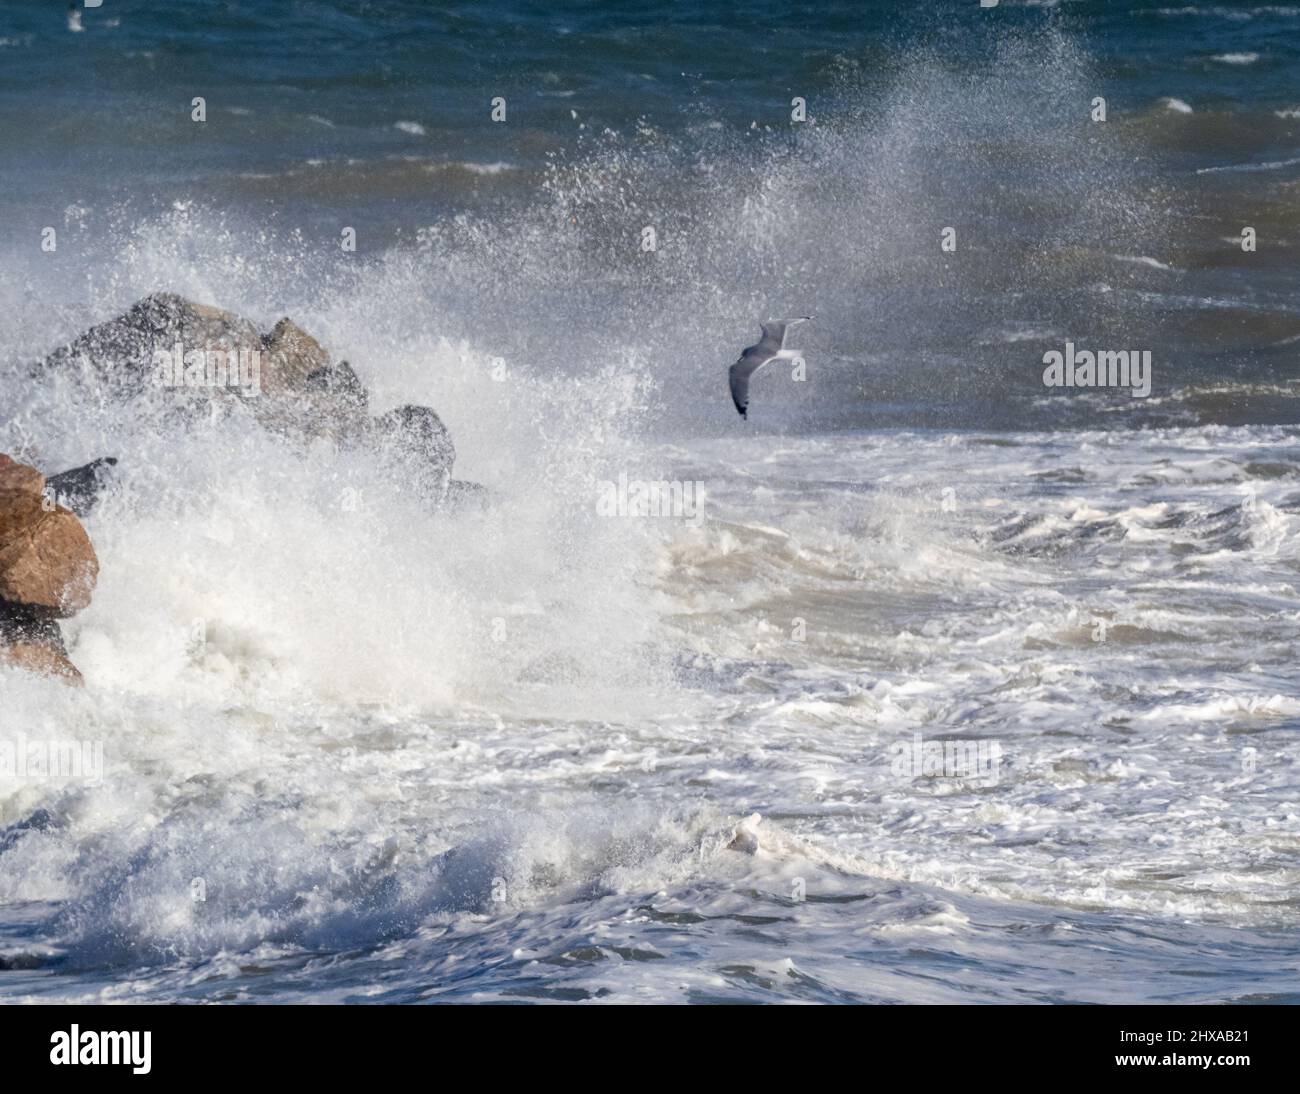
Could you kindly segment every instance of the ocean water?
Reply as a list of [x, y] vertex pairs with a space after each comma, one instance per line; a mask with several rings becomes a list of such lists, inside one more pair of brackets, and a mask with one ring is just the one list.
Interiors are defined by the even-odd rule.
[[[0, 776], [0, 1000], [140, 1002], [1294, 1002], [1299, 999], [1300, 691], [1294, 674], [1300, 619], [1297, 247], [1300, 240], [1300, 5], [1139, 0], [1045, 3], [619, 3], [213, 2], [174, 6], [107, 0], [70, 30], [63, 5], [11, 0], [0, 12], [0, 446], [51, 471], [115, 454], [119, 481], [86, 523], [102, 563], [94, 602], [63, 627], [83, 690], [0, 670], [0, 742], [82, 741], [102, 755], [102, 777]], [[156, 419], [27, 366], [151, 291], [175, 291], [269, 325], [288, 314], [357, 369], [377, 412], [411, 401], [436, 407], [457, 443], [456, 474], [492, 491], [487, 510], [432, 514], [363, 453], [290, 446], [235, 416], [162, 432]], [[1151, 351], [1151, 395], [1044, 387], [1043, 354], [1065, 346]], [[796, 334], [807, 372], [774, 365], [754, 379], [748, 422], [732, 409], [724, 374], [763, 316], [814, 315]], [[671, 517], [618, 516], [600, 502], [623, 482], [677, 482], [685, 503]]]

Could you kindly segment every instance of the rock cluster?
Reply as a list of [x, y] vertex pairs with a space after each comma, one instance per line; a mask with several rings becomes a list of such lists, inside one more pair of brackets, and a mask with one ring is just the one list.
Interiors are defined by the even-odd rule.
[[[91, 329], [32, 368], [34, 381], [56, 374], [86, 383], [101, 397], [112, 400], [146, 400], [157, 407], [164, 423], [184, 424], [221, 406], [245, 408], [264, 427], [296, 444], [322, 440], [370, 449], [395, 481], [437, 507], [455, 511], [486, 504], [486, 493], [480, 485], [451, 479], [456, 450], [442, 419], [429, 407], [405, 405], [372, 418], [366, 389], [347, 361], [334, 361], [323, 345], [285, 317], [266, 335], [240, 315], [160, 292], [141, 300], [125, 313]], [[47, 479], [34, 468], [0, 454], [0, 662], [80, 682], [80, 674], [68, 659], [58, 622], [87, 606], [98, 574], [98, 559], [79, 518], [91, 509], [108, 482], [116, 459], [107, 456]]]
[[436, 503], [480, 495], [472, 484], [454, 484], [450, 479], [456, 451], [446, 428], [432, 408], [404, 405], [372, 419], [367, 391], [347, 361], [335, 361], [318, 341], [286, 317], [264, 336], [252, 322], [230, 312], [193, 302], [173, 293], [156, 293], [140, 301], [122, 315], [96, 326], [34, 367], [36, 378], [54, 371], [77, 374], [111, 399], [152, 398], [167, 412], [190, 418], [205, 412], [215, 402], [237, 402], [266, 427], [294, 441], [324, 440], [373, 448], [400, 481]]

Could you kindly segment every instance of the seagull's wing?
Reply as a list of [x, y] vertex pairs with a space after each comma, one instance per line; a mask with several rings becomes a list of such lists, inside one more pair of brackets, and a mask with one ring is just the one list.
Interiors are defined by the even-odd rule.
[[729, 386], [734, 405], [742, 417], [747, 419], [748, 393], [750, 377], [762, 367], [777, 358], [777, 353], [764, 351], [761, 344], [746, 349], [738, 361], [729, 369]]
[[786, 324], [785, 320], [772, 320], [760, 324], [762, 333], [760, 341], [752, 349], [774, 354], [783, 348], [785, 336]]
[[773, 353], [783, 348], [788, 329], [811, 318], [812, 317], [795, 317], [781, 320], [771, 320], [761, 323], [762, 337], [759, 346]]

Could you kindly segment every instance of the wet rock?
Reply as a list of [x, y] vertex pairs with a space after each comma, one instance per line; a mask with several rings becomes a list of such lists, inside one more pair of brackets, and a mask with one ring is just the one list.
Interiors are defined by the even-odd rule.
[[80, 682], [80, 674], [68, 659], [57, 620], [68, 617], [88, 604], [98, 573], [98, 561], [90, 541], [75, 514], [51, 500], [43, 474], [0, 453], [0, 664]]
[[265, 341], [266, 361], [263, 377], [263, 393], [273, 396], [304, 391], [309, 376], [329, 367], [331, 355], [312, 337], [286, 317], [277, 323]]
[[45, 479], [40, 473], [5, 456], [0, 464], [0, 600], [41, 608], [65, 617], [87, 606], [98, 574], [98, 561], [91, 542], [74, 513], [52, 502], [44, 493]]
[[88, 515], [110, 483], [112, 468], [119, 462], [113, 457], [103, 457], [81, 467], [72, 469], [47, 477], [44, 493], [47, 498], [68, 509], [80, 518]]
[[[183, 421], [192, 421], [214, 398], [233, 397], [267, 429], [299, 444], [323, 439], [341, 445], [360, 445], [374, 451], [396, 480], [432, 503], [460, 508], [483, 505], [484, 493], [476, 484], [451, 482], [456, 449], [444, 424], [431, 408], [406, 404], [371, 421], [368, 393], [349, 362], [334, 362], [326, 348], [288, 317], [282, 318], [266, 337], [252, 323], [230, 312], [195, 303], [173, 293], [158, 293], [145, 298], [119, 317], [95, 327], [69, 345], [53, 352], [38, 369], [76, 371], [118, 397], [162, 397], [167, 421], [177, 409]], [[56, 476], [56, 494], [66, 489], [74, 513], [87, 512], [102, 488], [111, 461], [106, 460]]]
[[370, 432], [371, 443], [391, 472], [427, 500], [440, 503], [447, 498], [455, 456], [455, 449], [449, 433], [437, 414], [428, 407], [406, 405], [398, 407], [375, 419]]
[[81, 675], [68, 658], [62, 635], [53, 612], [33, 606], [0, 601], [0, 665], [18, 668], [41, 675], [54, 675], [72, 682], [81, 683]]
[[326, 348], [286, 316], [264, 337], [253, 323], [233, 313], [197, 303], [171, 293], [158, 293], [141, 300], [123, 315], [96, 326], [70, 344], [53, 352], [34, 370], [37, 375], [69, 371], [116, 399], [157, 399], [165, 417], [178, 413], [184, 422], [202, 416], [215, 399], [244, 406], [264, 427], [303, 442], [322, 437], [338, 441], [352, 440], [366, 432], [368, 397], [354, 370], [345, 362], [333, 363]]
[[341, 402], [355, 413], [364, 414], [368, 411], [369, 398], [366, 390], [347, 360], [335, 364], [321, 367], [309, 374], [304, 381], [304, 388], [309, 392], [328, 396]]
[[69, 659], [63, 649], [48, 643], [18, 641], [13, 643], [0, 644], [0, 666], [20, 669], [35, 675], [56, 677], [72, 684], [80, 685], [85, 682], [81, 673]]
[[[229, 382], [230, 359], [233, 353], [238, 377], [238, 361], [247, 362], [246, 373], [259, 364], [264, 347], [260, 333], [253, 324], [230, 312], [190, 301], [174, 293], [157, 293], [144, 298], [119, 317], [93, 327], [71, 343], [51, 353], [37, 371], [75, 370], [112, 396], [125, 399], [162, 391], [194, 401], [218, 394], [238, 393], [251, 385]], [[214, 368], [223, 361], [226, 368], [226, 383], [206, 383], [209, 360]]]
[[444, 504], [450, 511], [459, 512], [487, 509], [490, 503], [490, 495], [488, 489], [479, 483], [454, 479], [449, 482]]
[[302, 442], [325, 438], [338, 444], [348, 443], [364, 435], [368, 427], [368, 394], [348, 362], [333, 363], [329, 352], [287, 317], [278, 322], [266, 341], [267, 361], [263, 373], [263, 392], [261, 398], [250, 405], [257, 418], [267, 428]]
[[37, 607], [10, 602], [0, 601], [0, 644], [21, 642], [44, 643], [55, 643], [62, 649], [62, 639], [57, 621], [52, 614]]
[[35, 468], [19, 462], [6, 454], [0, 453], [0, 492], [27, 493], [39, 498], [44, 485], [44, 476]]

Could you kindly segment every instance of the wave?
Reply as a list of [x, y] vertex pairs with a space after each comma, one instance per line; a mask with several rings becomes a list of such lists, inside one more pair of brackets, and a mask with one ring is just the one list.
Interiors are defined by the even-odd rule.
[[[94, 602], [66, 627], [85, 691], [2, 673], [5, 719], [34, 736], [101, 739], [107, 767], [103, 788], [46, 778], [0, 785], [0, 899], [39, 918], [14, 957], [82, 990], [123, 969], [170, 998], [243, 990], [264, 971], [305, 996], [383, 990], [373, 962], [422, 963], [400, 992], [559, 990], [527, 966], [600, 967], [596, 944], [554, 946], [574, 931], [616, 942], [623, 971], [668, 960], [705, 995], [723, 974], [740, 998], [762, 997], [770, 977], [811, 999], [847, 998], [851, 990], [754, 960], [752, 918], [842, 958], [846, 906], [880, 939], [957, 934], [999, 959], [987, 911], [1061, 931], [1061, 913], [1104, 938], [1131, 912], [1209, 938], [1210, 925], [1290, 922], [1276, 819], [1291, 794], [1280, 759], [1246, 786], [1237, 735], [1269, 748], [1297, 714], [1281, 683], [1292, 656], [1296, 456], [1292, 392], [1264, 369], [1201, 391], [1175, 354], [1148, 418], [1113, 423], [1103, 400], [1039, 400], [1042, 342], [1081, 331], [1180, 330], [1213, 309], [1232, 330], [1247, 307], [1278, 331], [1294, 318], [1187, 263], [1180, 189], [1140, 163], [1151, 129], [1185, 132], [1212, 115], [1144, 117], [1101, 131], [1079, 113], [1097, 84], [1095, 68], [1060, 30], [1003, 38], [987, 71], [960, 71], [923, 52], [897, 63], [885, 85], [846, 62], [835, 103], [808, 125], [740, 128], [699, 111], [697, 128], [587, 129], [539, 168], [524, 154], [280, 164], [269, 180], [213, 181], [216, 191], [105, 205], [83, 195], [57, 215], [58, 253], [17, 245], [0, 266], [0, 447], [52, 469], [116, 455], [120, 482], [87, 523], [102, 565]], [[268, 327], [286, 313], [356, 369], [377, 413], [409, 401], [435, 407], [456, 440], [458, 476], [484, 483], [494, 502], [482, 511], [430, 513], [364, 453], [287, 444], [233, 415], [161, 435], [152, 416], [60, 382], [31, 386], [25, 365], [156, 289], [223, 306]], [[931, 730], [996, 738], [1016, 759], [996, 793], [892, 775], [888, 747]], [[743, 427], [727, 402], [722, 374], [761, 316], [807, 311], [808, 383], [773, 369]], [[600, 488], [620, 476], [706, 484], [706, 518], [695, 523], [601, 515]], [[727, 850], [741, 816], [770, 810], [769, 855]], [[1255, 871], [1220, 877], [1223, 797]], [[700, 923], [709, 934], [710, 969], [665, 931]], [[448, 209], [430, 198], [439, 185], [480, 188], [483, 204]], [[227, 196], [288, 193], [250, 215]], [[1160, 804], [1167, 845], [1149, 841], [1153, 793]], [[1109, 646], [1093, 639], [1097, 618], [1117, 620]], [[321, 988], [320, 956], [347, 980]], [[1274, 409], [1222, 424], [1250, 400]], [[357, 252], [337, 246], [343, 224], [357, 228]], [[1192, 733], [1220, 712], [1222, 734]]]

